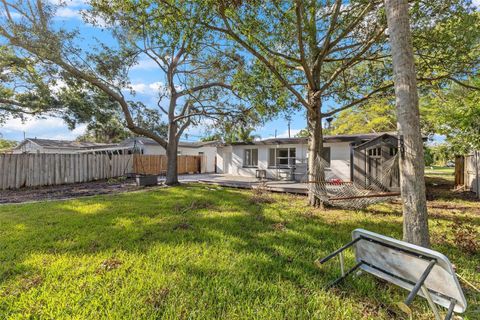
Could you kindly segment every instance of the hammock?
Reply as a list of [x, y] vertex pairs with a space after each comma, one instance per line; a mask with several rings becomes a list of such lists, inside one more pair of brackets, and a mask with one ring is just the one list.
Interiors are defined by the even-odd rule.
[[384, 162], [382, 166], [382, 172], [380, 178], [375, 178], [370, 175], [366, 177], [368, 182], [367, 186], [360, 185], [354, 182], [343, 182], [337, 179], [325, 179], [325, 169], [328, 167], [328, 163], [320, 157], [317, 157], [313, 171], [313, 181], [308, 181], [310, 191], [318, 197], [322, 202], [334, 207], [361, 209], [365, 208], [372, 204], [389, 201], [400, 195], [400, 193], [390, 192], [389, 187], [394, 176], [398, 176], [398, 155]]

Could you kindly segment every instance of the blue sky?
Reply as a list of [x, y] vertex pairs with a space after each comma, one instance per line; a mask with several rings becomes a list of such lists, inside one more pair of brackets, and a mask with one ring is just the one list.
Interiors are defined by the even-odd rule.
[[[61, 119], [46, 116], [42, 118], [29, 118], [24, 122], [18, 119], [9, 119], [0, 129], [0, 133], [5, 139], [22, 140], [24, 136], [32, 137], [71, 140], [84, 133], [86, 125], [79, 125], [75, 130], [69, 130], [65, 124]], [[58, 10], [56, 19], [58, 24], [68, 28], [79, 28], [82, 37], [85, 40], [81, 43], [85, 46], [91, 45], [95, 43], [94, 38], [98, 38], [103, 43], [113, 43], [108, 33], [100, 30], [84, 23], [81, 17], [80, 11], [84, 6], [84, 0], [66, 0], [66, 6]], [[156, 100], [155, 96], [159, 86], [163, 83], [162, 79], [158, 77], [158, 71], [153, 61], [145, 59], [141, 59], [138, 64], [131, 70], [130, 79], [133, 88], [136, 92], [136, 98], [148, 105], [156, 106]], [[270, 121], [261, 127], [257, 128], [256, 132], [261, 138], [278, 137], [288, 137], [288, 129], [287, 120], [280, 118]], [[306, 126], [305, 115], [304, 111], [299, 111], [291, 114], [291, 135], [293, 136]], [[191, 128], [184, 135], [183, 140], [197, 140], [207, 132], [205, 127], [200, 126]], [[480, 0], [473, 0], [476, 5], [480, 5]], [[59, 2], [59, 0], [49, 0], [52, 2]]]
[[[79, 125], [73, 130], [69, 130], [63, 120], [53, 117], [45, 116], [41, 118], [28, 118], [23, 122], [19, 119], [9, 119], [0, 129], [0, 133], [4, 139], [21, 140], [25, 137], [31, 137], [55, 139], [72, 140], [84, 133], [86, 124]], [[95, 38], [106, 44], [115, 44], [108, 32], [99, 29], [83, 22], [80, 11], [85, 7], [83, 0], [67, 0], [66, 5], [57, 11], [56, 23], [67, 29], [79, 28], [82, 46], [85, 47], [96, 44]], [[158, 67], [151, 59], [140, 59], [138, 65], [132, 68], [130, 75], [131, 84], [136, 93], [135, 100], [140, 100], [147, 105], [156, 106], [158, 87], [162, 85], [163, 79], [159, 76]], [[278, 137], [288, 137], [288, 128], [287, 121], [281, 117], [265, 124], [264, 126], [257, 128], [256, 133], [263, 138], [273, 137], [276, 133]], [[296, 112], [291, 119], [291, 136], [295, 134], [306, 126], [304, 112]], [[206, 127], [201, 126], [189, 128], [185, 133], [181, 140], [197, 140], [206, 134]], [[61, 2], [58, 0], [50, 0], [50, 2]]]

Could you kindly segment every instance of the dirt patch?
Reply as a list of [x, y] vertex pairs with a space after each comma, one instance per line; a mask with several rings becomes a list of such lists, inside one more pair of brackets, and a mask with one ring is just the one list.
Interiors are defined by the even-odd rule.
[[117, 269], [123, 264], [122, 261], [121, 261], [114, 257], [113, 257], [103, 261], [99, 267], [97, 268], [96, 273], [99, 274], [109, 271]]
[[137, 187], [133, 178], [121, 181], [113, 180], [108, 181], [106, 180], [82, 183], [40, 187], [34, 188], [25, 188], [17, 190], [6, 190], [0, 191], [0, 204], [11, 203], [19, 203], [35, 201], [76, 198], [78, 197], [117, 193], [138, 190], [145, 187]]
[[426, 177], [427, 197], [428, 202], [427, 205], [430, 209], [446, 210], [451, 211], [458, 210], [459, 212], [466, 211], [472, 212], [475, 214], [480, 215], [480, 201], [473, 192], [461, 190], [454, 190], [454, 182], [443, 178], [435, 177]]

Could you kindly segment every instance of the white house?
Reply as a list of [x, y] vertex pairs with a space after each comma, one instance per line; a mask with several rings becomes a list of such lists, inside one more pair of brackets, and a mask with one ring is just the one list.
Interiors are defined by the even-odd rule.
[[19, 145], [12, 149], [12, 153], [16, 154], [23, 153], [44, 153], [67, 154], [72, 154], [91, 150], [91, 151], [95, 150], [104, 149], [114, 148], [118, 145], [114, 144], [72, 141], [62, 140], [41, 139], [33, 138], [25, 138]]
[[[205, 172], [210, 173], [215, 172], [215, 166], [217, 147], [217, 141], [201, 142], [188, 142], [180, 141], [178, 148], [178, 155], [193, 155], [197, 156], [200, 155], [204, 157], [205, 161]], [[124, 140], [118, 145], [122, 147], [127, 147], [137, 151], [141, 154], [148, 155], [166, 155], [166, 150], [152, 139], [143, 137], [135, 137]]]
[[[225, 144], [217, 148], [217, 173], [254, 177], [258, 174], [264, 173], [268, 179], [293, 179], [299, 181], [306, 180], [308, 151], [307, 138], [277, 138], [258, 141]], [[329, 164], [327, 171], [327, 179], [338, 178], [344, 181], [351, 181], [353, 176], [353, 161], [354, 147], [385, 134], [386, 133], [376, 133], [372, 134], [324, 136], [324, 153], [323, 157]]]

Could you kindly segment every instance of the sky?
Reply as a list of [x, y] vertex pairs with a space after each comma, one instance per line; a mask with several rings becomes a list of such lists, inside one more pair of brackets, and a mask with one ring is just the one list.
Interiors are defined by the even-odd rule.
[[[73, 140], [84, 133], [87, 124], [82, 124], [70, 131], [62, 119], [46, 116], [41, 118], [28, 118], [23, 122], [18, 119], [9, 119], [0, 129], [1, 138], [20, 141], [25, 137], [67, 140]], [[113, 42], [109, 34], [83, 22], [80, 12], [84, 6], [84, 0], [66, 0], [66, 5], [57, 11], [56, 23], [68, 29], [78, 28], [85, 45], [92, 45], [95, 37], [108, 44]], [[158, 87], [162, 85], [162, 81], [158, 77], [157, 68], [153, 61], [146, 59], [140, 59], [139, 63], [131, 69], [130, 78], [133, 88], [136, 92], [136, 98], [148, 105], [156, 105], [156, 94]], [[263, 126], [256, 128], [255, 134], [264, 139], [274, 137], [288, 137], [288, 124], [284, 118], [280, 117], [272, 121], [267, 122]], [[306, 126], [305, 111], [297, 111], [291, 114], [290, 133], [292, 137]], [[204, 126], [188, 128], [181, 140], [193, 141], [198, 140], [207, 132]], [[476, 6], [480, 6], [480, 0], [472, 0]], [[49, 0], [56, 3], [61, 0]]]

